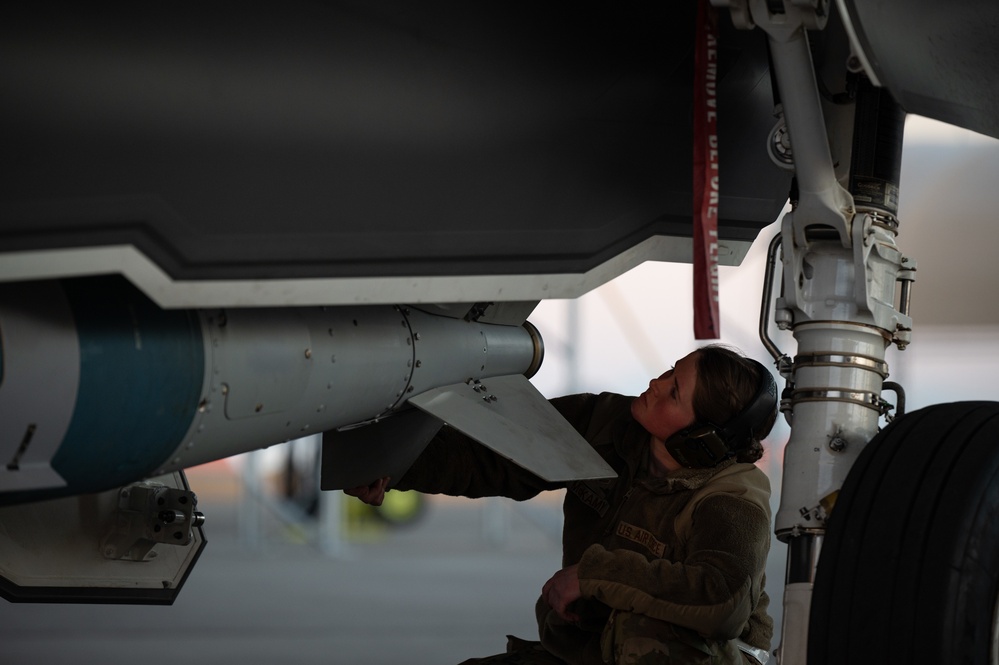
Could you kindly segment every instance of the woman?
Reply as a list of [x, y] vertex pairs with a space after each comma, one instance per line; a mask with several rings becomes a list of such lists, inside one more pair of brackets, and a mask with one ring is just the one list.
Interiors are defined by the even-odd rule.
[[[658, 378], [636, 399], [613, 394], [568, 396], [551, 401], [617, 472], [617, 479], [570, 482], [564, 503], [563, 568], [545, 583], [536, 606], [540, 642], [525, 642], [512, 637], [507, 653], [470, 663], [741, 663], [765, 660], [772, 633], [763, 573], [770, 542], [769, 481], [753, 464], [762, 454], [761, 440], [769, 433], [776, 417], [776, 386], [765, 367], [725, 347], [712, 345], [688, 354]], [[471, 497], [500, 495], [522, 500], [555, 487], [447, 427], [443, 429], [396, 487]], [[347, 492], [377, 506], [383, 498], [388, 478]]]

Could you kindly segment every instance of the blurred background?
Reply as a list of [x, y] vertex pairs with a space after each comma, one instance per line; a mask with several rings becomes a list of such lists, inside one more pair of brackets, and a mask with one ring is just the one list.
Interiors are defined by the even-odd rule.
[[[530, 639], [536, 635], [533, 605], [543, 583], [560, 567], [561, 493], [552, 493], [521, 504], [502, 499], [472, 500], [401, 495], [382, 511], [374, 511], [341, 494], [315, 492], [316, 440], [302, 440], [189, 470], [188, 477], [206, 516], [207, 547], [175, 604], [169, 607], [17, 605], [0, 601], [0, 661], [6, 665], [45, 663], [357, 663], [451, 663], [503, 651], [506, 633]], [[919, 264], [912, 297], [913, 342], [905, 352], [889, 349], [890, 379], [904, 386], [908, 412], [933, 403], [999, 397], [993, 378], [999, 375], [999, 309], [994, 291], [999, 282], [999, 226], [993, 222], [999, 198], [999, 141], [916, 117], [908, 118], [901, 180], [898, 247]], [[691, 266], [650, 262], [573, 301], [543, 301], [531, 317], [546, 341], [546, 362], [532, 381], [547, 396], [604, 390], [638, 395], [652, 378], [702, 343], [693, 339]], [[767, 247], [779, 228], [778, 220], [761, 234], [741, 267], [720, 269], [722, 341], [773, 367], [757, 336]], [[780, 418], [759, 464], [772, 479], [774, 512], [778, 506], [782, 453], [789, 429]], [[785, 547], [774, 540], [767, 572], [771, 607], [779, 633]], [[781, 350], [794, 356], [793, 337], [768, 326]]]

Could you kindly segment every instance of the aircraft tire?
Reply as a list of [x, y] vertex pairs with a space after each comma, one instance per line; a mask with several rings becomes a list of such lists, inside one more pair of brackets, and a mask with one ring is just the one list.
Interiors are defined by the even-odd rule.
[[896, 419], [870, 442], [852, 468], [831, 513], [816, 572], [809, 625], [808, 665], [832, 663], [981, 664], [999, 665], [999, 633], [996, 628], [999, 592], [999, 402], [960, 402], [929, 406]]

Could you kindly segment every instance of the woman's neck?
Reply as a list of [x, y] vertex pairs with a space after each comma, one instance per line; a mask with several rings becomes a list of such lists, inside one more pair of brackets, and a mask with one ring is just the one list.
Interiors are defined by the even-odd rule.
[[683, 468], [681, 464], [675, 460], [666, 448], [663, 441], [650, 434], [650, 447], [649, 452], [650, 462], [649, 466], [651, 475], [662, 477], [668, 475], [669, 473]]

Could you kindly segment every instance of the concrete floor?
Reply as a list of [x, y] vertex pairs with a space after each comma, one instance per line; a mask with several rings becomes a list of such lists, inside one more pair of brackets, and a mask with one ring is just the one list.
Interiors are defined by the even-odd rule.
[[188, 473], [206, 516], [207, 547], [174, 604], [170, 607], [12, 604], [0, 600], [0, 663], [6, 665], [95, 664], [237, 663], [241, 665], [309, 663], [457, 663], [469, 657], [502, 652], [507, 632], [531, 638], [536, 632], [532, 607], [542, 585], [560, 565], [560, 547], [550, 531], [525, 516], [533, 510], [546, 519], [558, 515], [558, 502], [550, 500], [527, 508], [503, 508], [510, 527], [504, 544], [494, 544], [482, 532], [483, 503], [449, 499], [435, 500], [417, 525], [385, 529], [369, 528], [347, 535], [345, 554], [331, 559], [302, 538], [303, 533], [264, 513], [258, 547], [248, 547], [237, 527], [239, 499], [225, 488], [234, 482], [218, 463]]
[[[237, 477], [223, 461], [187, 473], [206, 516], [207, 547], [174, 604], [170, 607], [12, 604], [0, 600], [0, 662], [4, 665], [101, 665], [131, 663], [146, 665], [345, 663], [421, 665], [459, 663], [467, 658], [502, 652], [508, 632], [530, 639], [537, 635], [532, 608], [542, 585], [560, 567], [560, 497], [550, 495], [521, 505], [501, 499], [476, 501], [433, 497], [422, 521], [407, 527], [355, 529], [346, 533], [344, 554], [332, 558], [310, 542], [310, 530], [291, 527], [264, 510], [256, 546], [249, 546], [239, 518], [242, 493]], [[772, 564], [771, 581], [781, 577], [783, 553]], [[770, 591], [779, 612], [780, 590]], [[499, 517], [500, 528], [483, 529]]]

